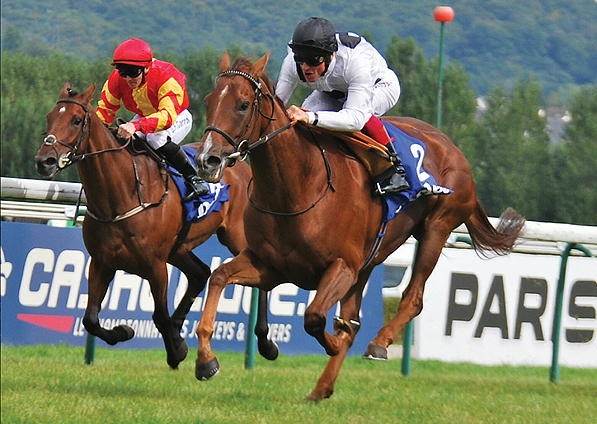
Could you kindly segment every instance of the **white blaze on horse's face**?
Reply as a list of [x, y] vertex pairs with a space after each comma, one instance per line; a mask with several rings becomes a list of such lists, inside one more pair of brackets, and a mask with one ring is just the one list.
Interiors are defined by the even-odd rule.
[[62, 113], [66, 111], [66, 109], [64, 106], [59, 109], [59, 113]]
[[213, 145], [212, 138], [212, 133], [210, 132], [207, 136], [204, 143], [203, 152], [210, 152]]
[[225, 86], [223, 90], [220, 93], [218, 97], [218, 103], [216, 107], [216, 110], [219, 110], [223, 101], [226, 96], [228, 92], [228, 86]]

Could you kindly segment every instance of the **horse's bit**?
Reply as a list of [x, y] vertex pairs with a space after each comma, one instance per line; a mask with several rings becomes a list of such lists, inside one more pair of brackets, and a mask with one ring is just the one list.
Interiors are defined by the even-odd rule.
[[272, 107], [272, 112], [271, 116], [266, 116], [261, 109], [261, 101], [264, 95], [261, 81], [256, 79], [248, 73], [238, 70], [230, 69], [219, 74], [216, 79], [217, 80], [226, 75], [233, 74], [241, 75], [252, 83], [255, 87], [253, 104], [249, 121], [243, 133], [235, 140], [227, 132], [216, 126], [206, 126], [205, 133], [212, 131], [216, 132], [221, 135], [234, 147], [235, 151], [228, 157], [231, 161], [244, 160], [250, 151], [256, 147], [266, 142], [294, 125], [294, 121], [288, 124], [271, 133], [261, 137], [249, 145], [249, 141], [254, 135], [257, 130], [257, 125], [255, 125], [249, 136], [245, 138], [243, 138], [249, 131], [253, 123], [254, 117], [256, 112], [268, 120], [268, 125], [276, 119], [273, 117], [274, 111], [274, 98], [270, 95], [265, 96], [270, 100]]
[[[51, 146], [58, 160], [58, 167], [59, 171], [88, 156], [98, 155], [103, 153], [120, 151], [126, 148], [130, 143], [133, 138], [129, 138], [122, 146], [77, 155], [75, 152], [80, 148], [88, 133], [88, 140], [91, 136], [91, 118], [88, 106], [75, 99], [69, 98], [65, 98], [57, 100], [57, 104], [64, 103], [72, 103], [81, 106], [85, 112], [85, 116], [80, 136], [74, 146], [57, 139], [53, 134], [47, 135], [43, 141], [43, 145]], [[87, 215], [99, 222], [106, 223], [117, 222], [128, 218], [146, 209], [158, 206], [163, 203], [169, 192], [169, 179], [166, 179], [166, 188], [162, 197], [159, 202], [143, 202], [141, 195], [140, 183], [136, 163], [133, 156], [133, 167], [134, 167], [139, 205], [131, 210], [108, 219], [102, 218], [93, 213], [88, 207], [87, 211]], [[67, 153], [59, 156], [55, 144], [57, 143], [69, 149]]]
[[[58, 168], [61, 170], [69, 166], [76, 161], [81, 159], [85, 156], [84, 154], [76, 155], [75, 153], [83, 143], [86, 135], [91, 133], [91, 122], [89, 108], [83, 103], [71, 98], [57, 100], [57, 104], [64, 103], [73, 103], [82, 107], [85, 112], [85, 117], [84, 119], [80, 137], [74, 146], [57, 139], [54, 134], [49, 134], [44, 138], [43, 143], [45, 145], [51, 146], [55, 153], [58, 160]], [[70, 150], [66, 153], [59, 156], [55, 144], [57, 143]]]
[[[86, 135], [91, 136], [91, 118], [88, 106], [77, 100], [70, 98], [65, 98], [57, 100], [57, 104], [64, 103], [71, 103], [79, 105], [85, 112], [85, 116], [83, 126], [78, 140], [74, 146], [60, 140], [59, 140], [52, 134], [47, 135], [43, 141], [43, 145], [51, 146], [55, 153], [58, 160], [58, 167], [60, 171], [78, 161], [83, 159], [87, 156], [93, 156], [104, 153], [123, 150], [129, 145], [132, 138], [128, 139], [122, 146], [93, 152], [84, 153], [77, 155], [75, 152], [81, 147]], [[66, 153], [59, 156], [55, 144], [57, 143], [71, 150]]]

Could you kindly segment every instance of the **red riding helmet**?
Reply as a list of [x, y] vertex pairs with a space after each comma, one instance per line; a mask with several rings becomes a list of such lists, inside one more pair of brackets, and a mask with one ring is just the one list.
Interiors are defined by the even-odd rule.
[[114, 59], [112, 63], [113, 66], [119, 64], [125, 64], [146, 67], [152, 62], [153, 57], [151, 49], [147, 43], [142, 40], [133, 38], [124, 42], [117, 47], [114, 53]]

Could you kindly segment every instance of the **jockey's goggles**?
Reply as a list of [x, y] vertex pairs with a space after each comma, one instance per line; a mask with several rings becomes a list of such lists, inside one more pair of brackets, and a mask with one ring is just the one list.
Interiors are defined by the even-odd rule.
[[142, 67], [131, 65], [125, 65], [121, 64], [116, 66], [120, 76], [123, 78], [129, 77], [132, 78], [137, 78], [142, 72], [144, 68]]
[[294, 56], [294, 60], [299, 66], [303, 64], [304, 63], [311, 67], [316, 67], [325, 62], [325, 56], [320, 55], [310, 56], [295, 54]]

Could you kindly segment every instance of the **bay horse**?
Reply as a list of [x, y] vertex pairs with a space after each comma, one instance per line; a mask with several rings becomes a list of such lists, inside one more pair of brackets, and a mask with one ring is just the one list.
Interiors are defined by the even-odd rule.
[[[237, 159], [249, 153], [253, 175], [249, 188], [249, 205], [243, 213], [248, 247], [231, 261], [218, 267], [212, 274], [204, 311], [196, 331], [199, 345], [195, 371], [197, 379], [206, 379], [216, 374], [220, 366], [210, 347], [219, 296], [227, 284], [239, 284], [270, 290], [281, 283], [289, 281], [306, 290], [316, 290], [316, 295], [304, 313], [304, 330], [318, 341], [331, 358], [307, 400], [317, 402], [332, 395], [342, 363], [360, 327], [359, 313], [364, 287], [374, 267], [380, 264], [412, 235], [418, 240], [417, 252], [410, 281], [394, 318], [380, 330], [365, 352], [364, 358], [387, 359], [387, 349], [398, 332], [421, 311], [424, 287], [452, 230], [462, 223], [466, 223], [474, 248], [479, 252], [509, 253], [520, 233], [526, 220], [511, 208], [504, 213], [497, 228], [493, 227], [478, 200], [470, 167], [462, 152], [441, 132], [427, 123], [411, 118], [384, 118], [415, 137], [425, 135], [426, 153], [423, 163], [424, 169], [435, 176], [438, 184], [453, 189], [450, 195], [420, 197], [391, 220], [377, 254], [368, 260], [382, 223], [382, 199], [374, 195], [372, 179], [365, 167], [333, 134], [316, 132], [314, 128], [291, 122], [265, 71], [269, 53], [253, 64], [246, 58], [238, 58], [232, 66], [226, 52], [220, 60], [220, 73], [214, 89], [206, 98], [207, 127], [196, 156], [199, 176], [208, 181], [218, 181]], [[333, 321], [334, 335], [326, 331], [327, 311], [340, 301], [340, 316]]]
[[[102, 328], [97, 317], [109, 285], [118, 269], [147, 279], [155, 302], [153, 321], [163, 337], [169, 367], [175, 370], [188, 353], [188, 345], [179, 333], [196, 296], [204, 289], [211, 272], [210, 268], [191, 251], [215, 234], [234, 256], [247, 246], [242, 216], [247, 201], [246, 188], [252, 172], [246, 162], [226, 171], [223, 181], [230, 184], [230, 200], [224, 203], [219, 212], [214, 211], [198, 222], [184, 225], [181, 196], [174, 186], [171, 175], [153, 158], [146, 154], [132, 154], [101, 121], [90, 104], [96, 87], [93, 83], [82, 95], [73, 91], [68, 81], [62, 88], [56, 107], [47, 116], [47, 135], [35, 158], [38, 174], [49, 180], [67, 166], [76, 162], [87, 200], [87, 212], [82, 229], [85, 246], [91, 257], [88, 280], [88, 301], [83, 321], [86, 330], [111, 345], [131, 339], [135, 332], [130, 326], [120, 325], [110, 329]], [[171, 317], [168, 310], [168, 279], [167, 262], [180, 269], [188, 279], [188, 287]], [[259, 352], [270, 360], [277, 356], [277, 347], [266, 340], [267, 329], [266, 314], [262, 311], [267, 307], [265, 293], [259, 295]]]

